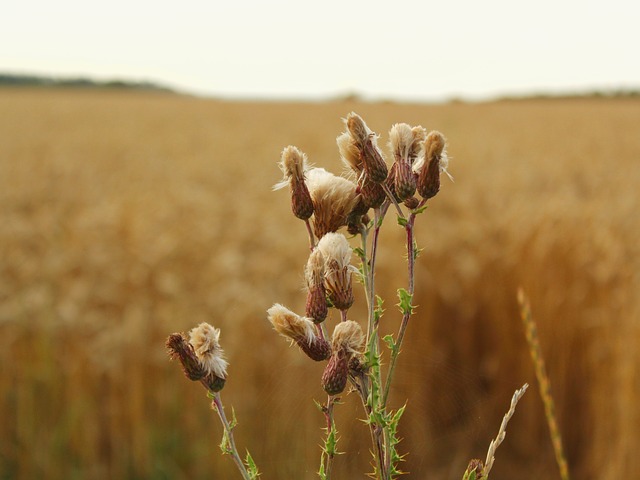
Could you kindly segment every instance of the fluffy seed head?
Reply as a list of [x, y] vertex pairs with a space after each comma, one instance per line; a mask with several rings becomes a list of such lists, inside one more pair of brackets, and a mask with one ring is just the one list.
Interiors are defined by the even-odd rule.
[[323, 284], [324, 274], [324, 257], [322, 253], [319, 249], [314, 249], [309, 256], [305, 270], [305, 276], [307, 287], [310, 287]]
[[338, 323], [335, 328], [332, 337], [332, 346], [334, 351], [341, 350], [345, 350], [351, 355], [356, 355], [361, 353], [364, 351], [365, 343], [365, 337], [362, 329], [358, 323], [352, 320], [348, 320], [343, 322]]
[[352, 182], [342, 177], [336, 176], [321, 168], [313, 168], [307, 172], [307, 184], [313, 204], [313, 221], [314, 233], [320, 239], [327, 233], [336, 231], [347, 223], [347, 219], [357, 202], [356, 185]]
[[363, 169], [362, 159], [361, 161], [360, 153], [349, 132], [343, 132], [336, 140], [341, 158], [344, 164], [355, 173], [359, 179]]
[[315, 334], [315, 327], [313, 321], [309, 318], [299, 316], [285, 307], [279, 304], [274, 304], [268, 311], [268, 318], [277, 332], [297, 344], [302, 351], [313, 360], [318, 361], [325, 360], [329, 358], [331, 354], [331, 346], [325, 339], [321, 338]]
[[226, 379], [227, 374], [226, 370], [229, 363], [224, 359], [224, 353], [219, 344], [220, 330], [215, 328], [206, 322], [205, 321], [190, 331], [189, 342], [193, 348], [197, 358], [208, 374], [212, 374], [222, 379]]
[[324, 236], [318, 244], [317, 249], [321, 251], [325, 260], [325, 287], [329, 297], [334, 306], [340, 310], [347, 310], [353, 303], [354, 299], [353, 295], [351, 273], [357, 270], [350, 263], [351, 255], [352, 251], [344, 235], [336, 233], [331, 233]]
[[407, 123], [394, 124], [389, 133], [390, 139], [390, 147], [393, 152], [396, 162], [403, 161], [408, 162], [411, 166], [420, 155], [424, 142], [427, 135], [426, 130], [422, 126], [410, 127]]
[[314, 325], [310, 319], [300, 316], [280, 304], [275, 304], [267, 311], [268, 319], [279, 334], [292, 340], [303, 342], [308, 344], [312, 342], [315, 336]]
[[292, 179], [304, 180], [304, 173], [307, 163], [307, 156], [295, 146], [287, 146], [283, 151], [281, 155], [281, 159], [279, 166], [282, 171], [284, 176], [284, 180], [288, 181]]

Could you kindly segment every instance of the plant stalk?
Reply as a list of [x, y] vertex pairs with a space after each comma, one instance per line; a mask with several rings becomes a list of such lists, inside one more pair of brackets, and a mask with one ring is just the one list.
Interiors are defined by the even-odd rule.
[[244, 480], [251, 480], [251, 477], [238, 453], [233, 434], [233, 428], [228, 421], [224, 412], [224, 408], [221, 400], [220, 393], [218, 392], [213, 394], [213, 402], [212, 402], [214, 409], [218, 414], [223, 425], [229, 449], [227, 453], [231, 455]]

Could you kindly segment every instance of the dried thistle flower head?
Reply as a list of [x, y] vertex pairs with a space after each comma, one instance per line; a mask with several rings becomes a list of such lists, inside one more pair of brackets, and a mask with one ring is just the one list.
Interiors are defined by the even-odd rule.
[[337, 176], [321, 168], [312, 168], [307, 173], [307, 184], [313, 204], [313, 226], [315, 235], [319, 238], [330, 232], [334, 232], [346, 224], [349, 215], [357, 204], [356, 185], [352, 182], [342, 177]]
[[307, 169], [307, 156], [295, 146], [288, 146], [283, 150], [279, 166], [283, 173], [284, 179], [279, 183], [274, 186], [274, 189], [282, 188], [288, 184], [291, 190], [291, 194], [292, 210], [295, 216], [303, 220], [310, 218], [313, 213], [313, 205], [309, 191], [305, 181], [305, 172]]
[[347, 384], [349, 369], [349, 356], [345, 351], [341, 350], [333, 353], [326, 366], [321, 379], [322, 386], [326, 393], [330, 395], [336, 395], [343, 392]]
[[208, 374], [213, 374], [221, 379], [225, 379], [227, 375], [226, 371], [228, 363], [224, 358], [224, 353], [219, 344], [220, 330], [215, 328], [205, 321], [190, 331], [189, 340], [197, 358]]
[[318, 244], [317, 249], [321, 251], [325, 261], [325, 288], [332, 303], [338, 310], [347, 310], [354, 302], [351, 273], [358, 270], [350, 264], [352, 251], [344, 235], [337, 233], [329, 233], [322, 238]]
[[332, 338], [332, 354], [322, 376], [322, 385], [324, 390], [330, 395], [336, 395], [344, 391], [347, 381], [351, 360], [355, 358], [356, 362], [353, 364], [360, 367], [360, 357], [365, 345], [365, 336], [359, 324], [348, 319], [347, 321], [341, 322], [335, 327]]
[[315, 249], [310, 255], [305, 270], [305, 276], [307, 288], [306, 316], [312, 319], [315, 324], [320, 323], [324, 321], [328, 313], [328, 309], [326, 299], [326, 292], [324, 284], [324, 271], [325, 273], [324, 258], [320, 249]]
[[[384, 158], [377, 144], [377, 135], [371, 131], [362, 118], [354, 112], [351, 112], [345, 120], [347, 131], [338, 138], [338, 144], [345, 163], [352, 165], [355, 163], [358, 165], [356, 172], [363, 171], [367, 179], [375, 183], [380, 183], [386, 179], [388, 172]], [[346, 137], [343, 136], [348, 132], [350, 139], [350, 145], [346, 146]]]
[[360, 153], [349, 132], [344, 132], [338, 136], [336, 140], [341, 158], [345, 166], [352, 170], [355, 175], [359, 178], [363, 171], [363, 165]]
[[393, 125], [390, 131], [390, 147], [394, 154], [395, 161], [407, 161], [412, 165], [421, 154], [423, 147], [423, 143], [427, 136], [427, 132], [425, 128], [421, 126], [412, 127], [405, 123], [402, 123]]
[[402, 201], [410, 197], [415, 193], [416, 187], [416, 180], [412, 168], [415, 161], [420, 155], [422, 150], [422, 144], [426, 137], [426, 131], [422, 126], [412, 127], [405, 123], [394, 124], [390, 131], [390, 147], [393, 152], [395, 161], [393, 168], [393, 190], [397, 200]]
[[440, 186], [440, 174], [443, 172], [447, 173], [448, 159], [445, 149], [446, 141], [444, 137], [440, 132], [431, 131], [424, 142], [424, 158], [414, 166], [414, 170], [417, 174], [417, 186], [418, 192], [425, 200], [433, 197], [438, 193]]
[[365, 336], [362, 329], [358, 323], [352, 320], [348, 320], [343, 322], [338, 323], [335, 328], [332, 337], [332, 347], [334, 352], [338, 350], [345, 350], [350, 355], [358, 355], [364, 351], [365, 343]]
[[181, 333], [174, 333], [169, 336], [166, 342], [166, 346], [171, 359], [178, 359], [182, 366], [185, 376], [192, 381], [196, 381], [201, 379], [206, 376], [207, 373], [197, 358], [192, 346], [187, 341]]
[[314, 323], [311, 319], [299, 316], [287, 308], [280, 304], [275, 304], [267, 311], [268, 319], [279, 334], [289, 339], [296, 344], [312, 359], [318, 361], [328, 359], [331, 353], [331, 348], [328, 342], [316, 335]]

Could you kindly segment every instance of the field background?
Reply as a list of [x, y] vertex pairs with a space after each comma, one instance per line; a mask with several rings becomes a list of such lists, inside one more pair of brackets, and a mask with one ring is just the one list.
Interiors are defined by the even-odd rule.
[[[28, 89], [2, 89], [0, 95], [0, 478], [32, 479], [117, 478], [237, 478], [230, 460], [219, 455], [220, 427], [200, 386], [186, 380], [164, 352], [164, 337], [205, 320], [220, 327], [231, 369], [222, 399], [238, 416], [237, 442], [250, 450], [267, 479], [315, 479], [323, 419], [312, 400], [324, 398], [319, 382], [322, 369], [274, 334], [265, 318], [265, 310], [276, 301], [303, 310], [302, 271], [308, 250], [304, 225], [291, 216], [287, 192], [270, 190], [281, 175], [276, 165], [282, 147], [295, 143], [318, 165], [340, 172], [335, 137], [344, 129], [340, 119], [355, 109], [386, 142], [389, 126], [398, 121], [440, 130], [448, 137], [454, 183], [447, 181], [417, 225], [418, 244], [425, 249], [417, 264], [417, 309], [399, 364], [394, 406], [409, 400], [401, 428], [410, 479], [460, 479], [469, 458], [484, 457], [514, 390], [526, 381], [532, 385], [519, 406], [498, 454], [493, 479], [558, 478], [542, 408], [517, 309], [516, 289], [521, 284], [530, 295], [574, 478], [631, 479], [640, 471], [640, 375], [640, 215], [640, 99], [533, 100], [476, 104], [419, 105], [341, 101], [322, 103], [236, 103], [157, 93]], [[370, 461], [368, 437], [356, 395], [348, 395], [337, 411], [343, 454], [336, 462], [336, 478], [363, 478]], [[390, 331], [398, 329], [395, 289], [404, 283], [402, 231], [391, 218], [383, 232], [377, 279], [388, 308], [383, 322]], [[351, 317], [362, 320], [362, 294]]]

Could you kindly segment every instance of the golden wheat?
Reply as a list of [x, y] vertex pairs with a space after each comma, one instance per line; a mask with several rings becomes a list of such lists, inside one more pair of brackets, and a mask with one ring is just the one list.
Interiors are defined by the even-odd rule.
[[[414, 479], [459, 477], [469, 458], [481, 456], [501, 419], [504, 400], [523, 382], [535, 383], [515, 300], [516, 286], [523, 285], [534, 306], [569, 462], [575, 477], [632, 478], [640, 468], [638, 450], [640, 334], [640, 254], [637, 186], [640, 182], [640, 102], [633, 100], [533, 101], [429, 106], [335, 102], [320, 104], [235, 103], [159, 94], [9, 89], [0, 91], [0, 416], [0, 473], [9, 478], [166, 478], [233, 478], [232, 467], [215, 452], [218, 426], [197, 389], [175, 388], [180, 373], [166, 361], [163, 345], [167, 334], [207, 320], [223, 329], [230, 366], [224, 400], [242, 414], [235, 438], [250, 449], [267, 478], [313, 478], [322, 419], [310, 399], [321, 398], [320, 369], [274, 343], [264, 311], [276, 299], [301, 312], [306, 230], [291, 214], [288, 195], [270, 191], [281, 175], [277, 166], [282, 146], [293, 142], [309, 155], [309, 161], [339, 171], [342, 164], [334, 141], [344, 127], [337, 119], [356, 108], [377, 131], [400, 120], [447, 132], [455, 180], [416, 226], [424, 251], [417, 267], [417, 314], [398, 366], [397, 388], [390, 401], [398, 407], [409, 396], [412, 404], [403, 420], [404, 450], [411, 452], [404, 467]], [[492, 473], [497, 478], [543, 478], [556, 472], [542, 406], [533, 394], [523, 399]], [[378, 260], [378, 286], [388, 305], [385, 328], [396, 331], [400, 316], [394, 310], [393, 279], [404, 278], [402, 229], [388, 229], [380, 241], [390, 243]], [[371, 457], [356, 447], [366, 443], [367, 430], [355, 423], [340, 443], [349, 456], [336, 467], [336, 478], [358, 478]], [[357, 403], [348, 397], [337, 413], [338, 422], [361, 415]], [[353, 315], [364, 311], [364, 300], [356, 298]]]

